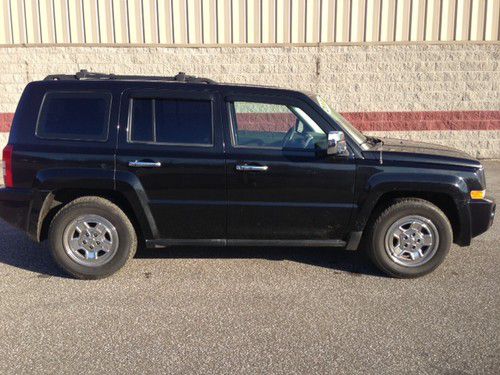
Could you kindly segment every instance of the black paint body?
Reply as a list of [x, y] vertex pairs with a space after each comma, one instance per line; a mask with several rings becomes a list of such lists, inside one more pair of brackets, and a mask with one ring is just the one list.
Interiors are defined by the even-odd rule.
[[[429, 194], [446, 196], [457, 216], [454, 241], [460, 245], [469, 245], [472, 238], [490, 228], [496, 207], [491, 199], [470, 200], [470, 190], [484, 190], [486, 186], [481, 164], [466, 154], [441, 146], [385, 139], [385, 143], [363, 151], [347, 134], [349, 156], [335, 157], [313, 151], [268, 150], [253, 148], [236, 148], [232, 146], [227, 101], [247, 97], [301, 106], [326, 132], [341, 129], [306, 93], [272, 88], [217, 84], [151, 82], [145, 81], [75, 80], [33, 82], [27, 86], [16, 111], [9, 142], [14, 148], [13, 154], [14, 188], [0, 188], [0, 216], [12, 224], [23, 229], [35, 240], [43, 240], [46, 220], [59, 195], [78, 195], [99, 194], [112, 197], [127, 207], [126, 212], [132, 214], [140, 235], [149, 246], [175, 244], [281, 244], [349, 246], [357, 247], [357, 242], [378, 202], [386, 196], [418, 196]], [[130, 98], [136, 95], [210, 99], [213, 106], [214, 143], [212, 147], [170, 146], [131, 143], [126, 140]], [[40, 139], [35, 134], [35, 126], [44, 94], [49, 91], [105, 91], [112, 95], [109, 132], [106, 141], [98, 142]], [[265, 173], [236, 171], [236, 164], [266, 165], [270, 168]], [[161, 162], [162, 168], [130, 168], [127, 163], [135, 160]]]

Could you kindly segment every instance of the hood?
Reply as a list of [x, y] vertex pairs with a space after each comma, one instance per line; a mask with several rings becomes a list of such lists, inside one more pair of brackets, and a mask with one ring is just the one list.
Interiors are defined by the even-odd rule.
[[382, 160], [406, 160], [419, 162], [445, 164], [460, 165], [474, 167], [482, 166], [478, 160], [464, 152], [450, 147], [428, 143], [388, 138], [382, 138], [383, 143], [378, 143], [366, 152], [369, 154], [375, 154], [378, 159], [380, 156], [380, 151], [382, 151]]

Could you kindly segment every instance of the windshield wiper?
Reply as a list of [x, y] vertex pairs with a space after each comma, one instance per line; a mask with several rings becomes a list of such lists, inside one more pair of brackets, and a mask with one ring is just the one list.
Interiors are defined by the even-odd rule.
[[382, 143], [383, 143], [383, 140], [377, 137], [369, 136], [368, 135], [369, 140], [375, 144]]
[[374, 145], [380, 143], [384, 144], [383, 143], [382, 139], [372, 136], [365, 136], [366, 138], [366, 142], [365, 140], [362, 144], [370, 143]]
[[366, 137], [366, 141], [361, 144], [370, 143], [374, 146], [378, 144], [380, 144], [379, 153], [379, 163], [382, 164], [383, 164], [383, 159], [382, 152], [384, 144], [384, 141], [381, 139], [376, 137], [370, 136], [364, 136]]

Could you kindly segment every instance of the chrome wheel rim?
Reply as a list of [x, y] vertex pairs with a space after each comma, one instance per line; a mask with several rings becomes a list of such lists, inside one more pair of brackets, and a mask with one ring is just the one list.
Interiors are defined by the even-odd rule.
[[98, 215], [84, 215], [77, 218], [67, 225], [63, 234], [63, 246], [68, 256], [77, 263], [84, 266], [93, 267], [101, 266], [107, 263], [113, 258], [117, 251], [119, 242], [117, 230], [107, 219]]
[[439, 234], [437, 229], [430, 219], [420, 216], [415, 215], [404, 217], [398, 220], [391, 225], [386, 233], [385, 240], [385, 250], [391, 260], [400, 265], [407, 267], [415, 267], [420, 266], [428, 262], [435, 254], [439, 245]]

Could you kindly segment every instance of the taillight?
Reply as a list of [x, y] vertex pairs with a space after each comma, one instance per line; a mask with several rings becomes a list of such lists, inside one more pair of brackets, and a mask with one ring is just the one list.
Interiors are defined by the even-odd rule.
[[13, 181], [12, 162], [13, 146], [11, 145], [7, 145], [3, 150], [2, 165], [3, 169], [3, 173], [4, 183], [6, 187], [13, 187]]

